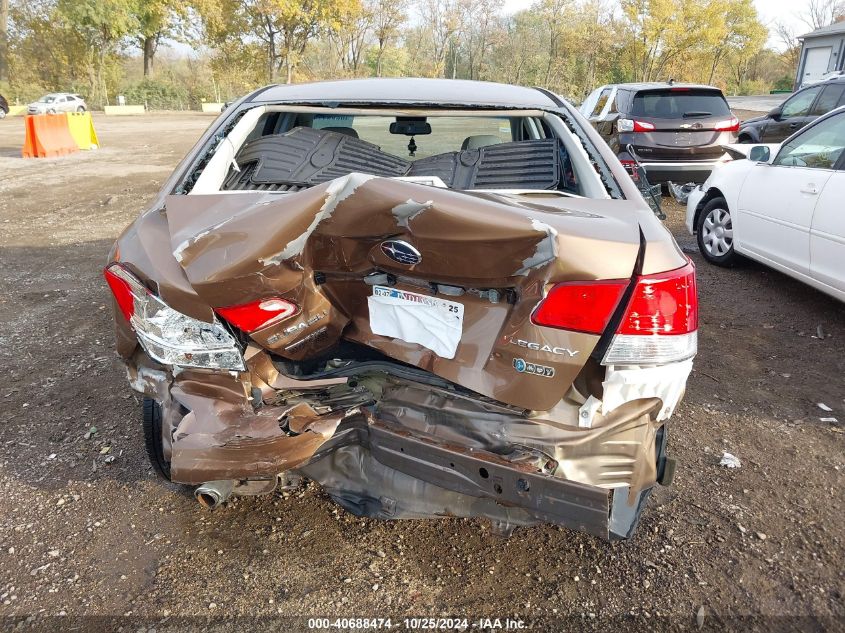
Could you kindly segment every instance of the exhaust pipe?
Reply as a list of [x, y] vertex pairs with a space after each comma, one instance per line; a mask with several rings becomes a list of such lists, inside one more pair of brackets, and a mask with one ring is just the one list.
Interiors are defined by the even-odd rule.
[[216, 481], [212, 481], [202, 484], [196, 488], [194, 493], [197, 500], [202, 506], [208, 509], [215, 509], [227, 500], [231, 495], [233, 491], [235, 482], [234, 480], [220, 480]]

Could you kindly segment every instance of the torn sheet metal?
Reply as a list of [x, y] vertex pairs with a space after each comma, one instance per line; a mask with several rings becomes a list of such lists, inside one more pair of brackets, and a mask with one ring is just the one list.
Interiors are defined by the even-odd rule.
[[[181, 248], [181, 269], [202, 303], [213, 306], [237, 305], [265, 296], [280, 296], [302, 307], [295, 321], [277, 324], [251, 334], [254, 342], [290, 360], [304, 360], [336, 345], [341, 338], [369, 346], [397, 360], [420, 367], [484, 395], [533, 410], [551, 409], [578, 373], [598, 340], [597, 336], [533, 326], [529, 316], [550, 283], [574, 279], [630, 278], [640, 247], [638, 204], [614, 200], [593, 200], [549, 196], [541, 198], [439, 189], [411, 182], [352, 174], [299, 192], [272, 197], [260, 194], [170, 196], [167, 200], [167, 219], [171, 232], [170, 249]], [[446, 346], [438, 352], [413, 340], [373, 332], [368, 298], [373, 292], [363, 279], [376, 271], [394, 277], [394, 289], [431, 296], [432, 282], [465, 294], [443, 297], [463, 305], [464, 324], [457, 347]], [[387, 239], [403, 240], [423, 255], [419, 263], [408, 265], [392, 260], [380, 245]], [[662, 249], [658, 240], [646, 256], [662, 270], [683, 265], [683, 255], [675, 249]], [[514, 370], [520, 359], [547, 367], [544, 379]], [[519, 303], [491, 302], [485, 293], [491, 290], [499, 297], [520, 297]], [[554, 354], [557, 349], [571, 350], [572, 354]]]
[[608, 367], [606, 377], [602, 384], [603, 394], [601, 400], [592, 395], [579, 409], [579, 426], [590, 428], [597, 412], [601, 411], [602, 415], [606, 415], [627, 402], [644, 398], [659, 398], [662, 405], [655, 419], [659, 421], [667, 420], [671, 415], [684, 394], [687, 380], [691, 372], [693, 360], [656, 367]]

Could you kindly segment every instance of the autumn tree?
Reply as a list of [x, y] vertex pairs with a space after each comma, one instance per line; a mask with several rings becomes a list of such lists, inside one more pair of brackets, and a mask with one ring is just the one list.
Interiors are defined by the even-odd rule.
[[9, 77], [9, 41], [8, 36], [9, 14], [9, 0], [0, 0], [0, 81], [8, 81]]
[[137, 30], [138, 24], [133, 0], [59, 0], [57, 7], [57, 18], [67, 20], [83, 39], [86, 45], [86, 62], [88, 66], [90, 90], [89, 98], [95, 103], [107, 104], [109, 100], [105, 76], [106, 59], [115, 52], [120, 43], [131, 33]]
[[333, 46], [343, 72], [356, 77], [362, 64], [368, 41], [372, 34], [375, 18], [371, 6], [362, 4], [359, 0], [352, 0], [338, 8], [338, 15], [333, 28], [328, 29], [328, 38]]
[[375, 73], [377, 77], [382, 76], [384, 55], [387, 48], [399, 39], [402, 27], [407, 20], [408, 0], [367, 0], [366, 9], [372, 16], [372, 28], [377, 48], [375, 56]]
[[187, 6], [180, 0], [137, 0], [133, 8], [133, 12], [137, 27], [137, 32], [134, 37], [142, 53], [143, 59], [143, 73], [145, 78], [153, 75], [155, 55], [161, 42], [164, 38], [171, 38], [176, 35], [175, 30], [177, 19], [187, 17]]

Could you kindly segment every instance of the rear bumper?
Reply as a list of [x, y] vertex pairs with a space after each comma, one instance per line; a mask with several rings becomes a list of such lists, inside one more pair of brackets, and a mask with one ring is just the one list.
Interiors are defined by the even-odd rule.
[[[645, 393], [605, 414], [595, 413], [590, 427], [551, 424], [547, 421], [490, 411], [489, 405], [450, 397], [450, 393], [396, 379], [386, 381], [377, 402], [345, 410], [320, 414], [300, 397], [289, 396], [290, 390], [303, 386], [270, 374], [272, 365], [263, 353], [248, 359], [249, 371], [238, 375], [187, 369], [175, 375], [150, 365], [145, 355], [139, 351], [128, 364], [131, 386], [162, 404], [163, 455], [169, 462], [172, 481], [194, 485], [221, 480], [273, 482], [282, 473], [298, 473], [319, 483], [338, 504], [357, 515], [386, 519], [438, 517], [483, 517], [491, 520], [494, 529], [506, 535], [517, 526], [552, 523], [608, 539], [631, 537], [650, 489], [659, 481], [665, 460], [665, 418], [658, 421], [664, 402]], [[307, 387], [320, 388], [315, 380]]]
[[641, 163], [646, 172], [650, 183], [655, 184], [663, 184], [670, 181], [680, 184], [691, 182], [700, 183], [704, 182], [716, 166], [720, 164], [721, 160], [714, 161], [678, 162], [645, 162]]

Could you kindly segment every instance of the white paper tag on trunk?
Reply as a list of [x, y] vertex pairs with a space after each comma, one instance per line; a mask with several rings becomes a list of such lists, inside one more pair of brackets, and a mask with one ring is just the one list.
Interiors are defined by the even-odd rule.
[[464, 310], [463, 304], [433, 297], [388, 287], [374, 286], [372, 296], [368, 297], [368, 303], [371, 329], [374, 334], [386, 336], [421, 345], [433, 351], [439, 356], [449, 359], [454, 358], [462, 333]]

